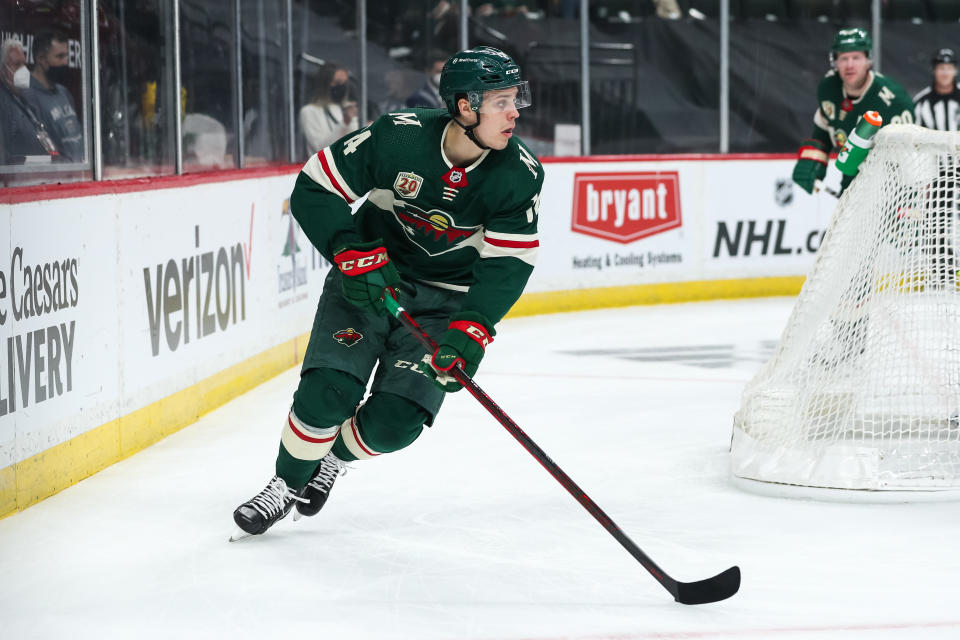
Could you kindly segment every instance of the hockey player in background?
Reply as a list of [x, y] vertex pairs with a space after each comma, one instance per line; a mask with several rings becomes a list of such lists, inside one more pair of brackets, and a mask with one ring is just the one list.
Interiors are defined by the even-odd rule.
[[[913, 123], [914, 103], [901, 85], [890, 78], [873, 71], [871, 58], [872, 40], [867, 31], [857, 28], [840, 30], [835, 36], [830, 55], [832, 69], [822, 78], [817, 91], [818, 107], [814, 115], [814, 126], [812, 136], [803, 142], [793, 172], [793, 181], [809, 193], [813, 193], [817, 181], [823, 179], [826, 174], [829, 154], [834, 147], [842, 148], [862, 115], [868, 111], [879, 111], [884, 124]], [[844, 176], [841, 189], [848, 187], [852, 177]]]
[[[385, 114], [371, 124], [340, 139], [310, 158], [299, 175], [291, 198], [291, 211], [312, 243], [334, 266], [324, 284], [292, 406], [284, 421], [274, 476], [263, 490], [235, 510], [234, 521], [247, 534], [261, 534], [295, 507], [304, 516], [318, 513], [346, 462], [371, 458], [409, 446], [435, 418], [446, 393], [461, 388], [448, 373], [456, 365], [472, 377], [495, 334], [495, 326], [519, 297], [532, 271], [538, 246], [537, 217], [543, 170], [535, 155], [513, 134], [519, 109], [530, 105], [529, 89], [513, 59], [495, 48], [481, 47], [456, 53], [443, 67], [439, 87], [446, 109], [412, 109]], [[431, 355], [384, 308], [383, 295], [394, 295], [425, 330], [439, 337], [437, 350]], [[366, 194], [367, 199], [352, 216], [350, 206]], [[363, 399], [372, 374], [370, 394]]]
[[933, 77], [933, 84], [914, 95], [915, 109], [915, 122], [920, 126], [943, 131], [960, 131], [960, 86], [956, 83], [957, 70], [956, 66], [957, 60], [953, 50], [943, 47], [932, 57]]
[[[929, 235], [929, 243], [924, 249], [932, 258], [935, 268], [931, 283], [934, 288], [955, 289], [957, 274], [955, 252], [953, 246], [954, 225], [956, 216], [957, 169], [949, 153], [939, 157], [940, 171], [937, 179], [930, 189], [926, 207], [931, 219], [930, 225], [936, 232]], [[942, 48], [932, 57], [933, 84], [920, 92], [914, 98], [916, 123], [927, 128], [943, 131], [960, 131], [960, 86], [956, 83], [957, 69], [957, 59], [954, 51], [948, 48]]]

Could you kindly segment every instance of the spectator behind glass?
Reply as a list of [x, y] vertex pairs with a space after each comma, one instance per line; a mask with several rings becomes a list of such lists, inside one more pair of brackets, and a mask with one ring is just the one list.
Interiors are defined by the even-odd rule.
[[82, 162], [84, 158], [84, 149], [82, 128], [77, 115], [73, 97], [63, 84], [70, 72], [68, 65], [68, 40], [65, 35], [55, 32], [41, 32], [35, 36], [33, 45], [34, 67], [29, 88], [24, 93], [24, 98], [39, 116], [56, 144], [63, 159], [72, 162]]
[[528, 13], [527, 3], [522, 0], [482, 0], [478, 2], [471, 2], [474, 14], [480, 18], [496, 15], [510, 16]]
[[354, 100], [347, 100], [348, 82], [349, 76], [346, 70], [333, 64], [323, 64], [309, 79], [308, 103], [299, 110], [299, 123], [305, 139], [307, 155], [311, 155], [324, 148], [344, 135], [358, 128], [357, 105]]
[[406, 108], [405, 101], [411, 90], [414, 83], [409, 81], [407, 76], [416, 72], [402, 69], [391, 69], [386, 72], [383, 77], [383, 84], [386, 88], [387, 94], [383, 101], [376, 105], [377, 110], [377, 114], [387, 113], [401, 110]]
[[23, 93], [30, 84], [31, 76], [26, 64], [26, 57], [21, 41], [12, 38], [4, 41], [0, 47], [0, 165], [21, 164], [30, 159], [42, 159], [47, 162], [57, 154], [57, 147], [48, 134], [38, 116], [24, 100]]
[[444, 103], [439, 94], [439, 82], [441, 73], [448, 56], [445, 52], [434, 50], [430, 54], [427, 60], [427, 66], [425, 70], [426, 80], [424, 85], [406, 99], [405, 107], [444, 108]]

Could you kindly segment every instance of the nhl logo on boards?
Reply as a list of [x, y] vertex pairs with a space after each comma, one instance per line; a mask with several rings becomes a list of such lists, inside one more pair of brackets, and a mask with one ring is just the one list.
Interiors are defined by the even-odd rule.
[[791, 203], [793, 199], [793, 181], [785, 179], [777, 179], [775, 182], [775, 201], [778, 206], [785, 207]]
[[333, 334], [333, 338], [337, 340], [340, 343], [348, 347], [352, 347], [353, 346], [363, 339], [363, 335], [352, 328], [346, 328], [348, 329], [340, 330]]
[[394, 189], [401, 197], [411, 199], [416, 198], [423, 183], [423, 178], [411, 172], [399, 172], [393, 186]]
[[467, 186], [466, 170], [457, 167], [452, 167], [441, 179], [451, 188], [461, 188]]

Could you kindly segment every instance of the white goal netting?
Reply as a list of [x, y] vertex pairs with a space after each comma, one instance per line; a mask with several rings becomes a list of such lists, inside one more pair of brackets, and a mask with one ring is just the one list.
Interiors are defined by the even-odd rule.
[[842, 197], [774, 355], [744, 390], [741, 406], [735, 417], [731, 453], [732, 472], [741, 478], [809, 487], [882, 490], [960, 489], [960, 298], [957, 287], [957, 225], [960, 134], [937, 132], [910, 125], [890, 125], [880, 130], [856, 180]]

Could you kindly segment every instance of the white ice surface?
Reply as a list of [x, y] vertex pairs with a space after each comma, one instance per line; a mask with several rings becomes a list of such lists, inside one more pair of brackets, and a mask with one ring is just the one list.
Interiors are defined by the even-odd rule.
[[[692, 607], [674, 603], [668, 593], [465, 391], [449, 397], [435, 426], [404, 451], [359, 464], [339, 481], [326, 508], [315, 518], [282, 521], [265, 535], [230, 545], [231, 511], [269, 480], [282, 424], [299, 374], [294, 368], [210, 414], [186, 429], [23, 512], [0, 521], [0, 639], [95, 638], [365, 639], [634, 640], [653, 638], [846, 638], [960, 638], [960, 509], [956, 503], [842, 504], [764, 497], [734, 489], [727, 474], [727, 446], [740, 392], [785, 324], [793, 300], [775, 299], [631, 308], [504, 321], [476, 381], [658, 564], [680, 581], [698, 580], [738, 563], [744, 573], [741, 593], [722, 603]], [[667, 351], [668, 361], [625, 359], [631, 348], [712, 347]], [[611, 350], [598, 356], [562, 353], [580, 349]]]

